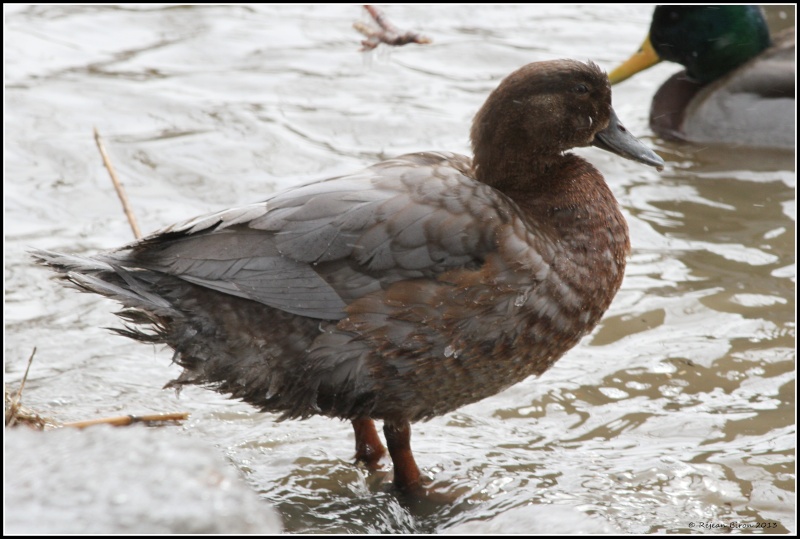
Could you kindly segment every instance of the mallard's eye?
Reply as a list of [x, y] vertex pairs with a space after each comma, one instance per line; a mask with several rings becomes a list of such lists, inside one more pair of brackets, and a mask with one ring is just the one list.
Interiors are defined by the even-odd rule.
[[575, 93], [580, 94], [585, 94], [589, 92], [589, 88], [586, 84], [580, 83], [573, 87], [572, 91]]

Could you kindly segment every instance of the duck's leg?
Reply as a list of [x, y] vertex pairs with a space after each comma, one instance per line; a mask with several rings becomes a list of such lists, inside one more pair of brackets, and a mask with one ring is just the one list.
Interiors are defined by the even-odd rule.
[[409, 421], [393, 423], [386, 420], [383, 428], [387, 443], [388, 449], [394, 465], [394, 486], [405, 493], [412, 493], [422, 491], [420, 472], [414, 459], [410, 444], [411, 431]]
[[373, 470], [379, 467], [378, 462], [386, 452], [377, 432], [374, 422], [368, 418], [361, 418], [352, 420], [355, 435], [356, 451], [355, 457], [357, 462], [363, 462], [368, 468]]

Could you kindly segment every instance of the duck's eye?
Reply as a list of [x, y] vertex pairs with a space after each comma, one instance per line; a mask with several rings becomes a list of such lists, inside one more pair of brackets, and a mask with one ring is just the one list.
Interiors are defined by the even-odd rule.
[[587, 85], [583, 83], [580, 83], [573, 87], [572, 91], [577, 94], [585, 94], [589, 92], [589, 89]]

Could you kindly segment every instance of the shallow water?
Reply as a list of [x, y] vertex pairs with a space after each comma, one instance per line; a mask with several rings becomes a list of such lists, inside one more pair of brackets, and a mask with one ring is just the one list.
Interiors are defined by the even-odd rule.
[[[262, 498], [278, 507], [288, 532], [443, 532], [472, 521], [517, 521], [503, 530], [550, 534], [580, 531], [575, 517], [590, 515], [609, 529], [626, 533], [711, 531], [703, 527], [742, 523], [772, 527], [727, 530], [795, 533], [795, 160], [793, 154], [668, 143], [652, 137], [646, 121], [651, 93], [677, 67], [663, 64], [615, 88], [615, 108], [629, 129], [653, 145], [668, 163], [663, 174], [593, 149], [580, 151], [604, 172], [631, 225], [633, 250], [623, 287], [599, 328], [539, 379], [530, 379], [494, 397], [414, 427], [414, 450], [425, 473], [457, 500], [446, 506], [407, 503], [390, 492], [388, 471], [371, 474], [351, 464], [353, 437], [349, 424], [323, 418], [275, 423], [274, 417], [202, 389], [188, 388], [179, 396], [159, 388], [179, 373], [167, 352], [111, 335], [103, 327], [118, 326], [113, 302], [63, 289], [32, 263], [24, 251], [31, 247], [87, 254], [129, 242], [131, 234], [93, 142], [92, 126], [100, 130], [143, 229], [149, 231], [194, 215], [264, 198], [276, 189], [355, 170], [381, 158], [426, 148], [468, 152], [468, 127], [472, 115], [501, 78], [526, 62], [563, 57], [590, 58], [608, 70], [636, 48], [646, 32], [651, 8], [638, 6], [391, 6], [385, 10], [395, 24], [431, 35], [435, 44], [361, 53], [352, 22], [364, 18], [357, 6], [219, 6], [163, 7], [61, 6], [5, 7], [5, 380], [15, 387], [33, 346], [39, 348], [24, 395], [25, 404], [62, 421], [133, 413], [191, 411], [184, 434], [220, 448]], [[524, 509], [552, 504], [567, 513], [558, 525], [547, 524]], [[794, 7], [770, 9], [770, 21], [781, 27], [794, 22]]]

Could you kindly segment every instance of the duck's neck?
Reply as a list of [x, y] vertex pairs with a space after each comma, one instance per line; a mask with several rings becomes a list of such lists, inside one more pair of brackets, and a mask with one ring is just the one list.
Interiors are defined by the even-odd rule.
[[550, 201], [559, 205], [582, 205], [590, 201], [595, 196], [599, 183], [603, 192], [608, 190], [599, 172], [585, 160], [571, 153], [543, 155], [533, 155], [529, 152], [520, 152], [515, 150], [498, 155], [496, 151], [491, 157], [476, 154], [473, 164], [475, 176], [478, 180], [502, 192], [525, 209], [538, 200], [537, 207], [541, 202]]
[[492, 142], [490, 150], [485, 149], [482, 145], [473, 143], [473, 169], [476, 179], [501, 191], [507, 188], [527, 183], [524, 178], [539, 177], [545, 174], [546, 170], [556, 165], [562, 159], [562, 155], [538, 155], [528, 149], [517, 144], [509, 143], [496, 143]]
[[616, 200], [600, 172], [587, 161], [576, 155], [568, 153], [546, 160], [537, 159], [535, 164], [511, 169], [507, 166], [492, 170], [479, 162], [476, 171], [477, 178], [502, 192], [518, 206], [527, 220], [538, 230], [551, 232], [568, 244], [575, 243], [578, 248], [591, 236], [610, 249], [617, 261], [624, 265], [624, 259], [630, 248], [627, 233], [627, 225]]

